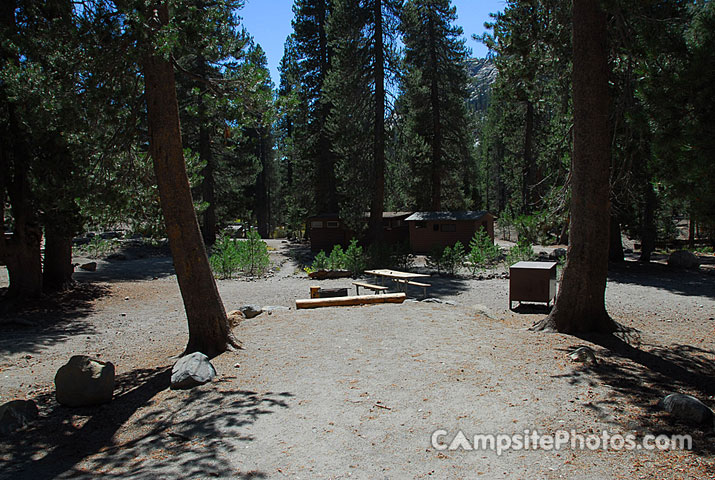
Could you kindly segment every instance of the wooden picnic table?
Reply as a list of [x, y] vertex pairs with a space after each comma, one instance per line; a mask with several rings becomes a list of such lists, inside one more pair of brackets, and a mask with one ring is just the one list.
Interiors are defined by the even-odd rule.
[[378, 277], [383, 278], [387, 278], [403, 280], [411, 280], [417, 278], [425, 278], [431, 275], [417, 273], [405, 272], [387, 269], [377, 269], [375, 270], [366, 270], [365, 273]]
[[429, 284], [417, 282], [413, 279], [427, 278], [431, 275], [392, 270], [388, 269], [378, 269], [374, 270], [366, 270], [365, 273], [380, 278], [380, 285], [383, 285], [383, 278], [390, 278], [396, 282], [399, 290], [405, 290], [407, 285], [414, 285], [423, 289], [423, 296], [426, 297], [426, 288], [432, 285]]

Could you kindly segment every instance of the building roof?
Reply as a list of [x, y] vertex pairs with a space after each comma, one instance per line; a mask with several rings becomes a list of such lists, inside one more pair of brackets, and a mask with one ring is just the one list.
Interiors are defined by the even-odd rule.
[[486, 211], [459, 211], [453, 212], [444, 211], [440, 212], [416, 212], [405, 219], [405, 221], [472, 221], [479, 220], [490, 213]]
[[[322, 213], [320, 214], [308, 217], [310, 221], [311, 220], [323, 220], [327, 219], [332, 220], [339, 220], [339, 213]], [[383, 219], [397, 218], [409, 216], [413, 212], [383, 212]], [[366, 219], [370, 217], [370, 212], [365, 212], [363, 216]]]

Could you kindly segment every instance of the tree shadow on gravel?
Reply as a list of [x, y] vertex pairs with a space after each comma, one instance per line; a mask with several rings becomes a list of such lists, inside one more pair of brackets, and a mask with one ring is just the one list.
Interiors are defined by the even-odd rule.
[[294, 262], [301, 269], [312, 264], [314, 254], [311, 250], [309, 243], [288, 242], [282, 246], [281, 253]]
[[715, 298], [715, 276], [711, 271], [675, 269], [666, 265], [655, 263], [646, 264], [634, 261], [609, 264], [608, 280], [625, 284], [633, 284], [667, 290], [678, 295]]
[[712, 407], [712, 399], [715, 395], [715, 351], [687, 345], [673, 345], [669, 346], [642, 344], [638, 335], [632, 332], [618, 335], [579, 335], [581, 339], [601, 347], [595, 349], [599, 364], [591, 366], [581, 364], [571, 373], [559, 376], [573, 384], [586, 383], [590, 385], [605, 384], [613, 390], [614, 398], [598, 402], [587, 402], [583, 405], [592, 410], [604, 419], [613, 418], [606, 412], [614, 412], [619, 416], [626, 412], [628, 405], [637, 407], [642, 413], [629, 422], [613, 421], [628, 429], [637, 431], [641, 434], [670, 435], [692, 434], [693, 440], [693, 452], [705, 456], [715, 455], [715, 438], [711, 427], [684, 424], [660, 409], [657, 402], [670, 393], [685, 393], [695, 396]]
[[38, 299], [30, 299], [19, 302], [0, 297], [0, 353], [36, 352], [45, 347], [59, 343], [73, 336], [94, 333], [92, 325], [84, 320], [94, 312], [94, 302], [110, 293], [110, 289], [107, 285], [87, 284], [76, 284], [67, 291], [42, 296]]
[[194, 478], [235, 478], [239, 479], [266, 478], [266, 473], [255, 471], [247, 472], [237, 471], [228, 460], [229, 455], [246, 442], [251, 442], [253, 438], [243, 433], [244, 427], [253, 424], [260, 416], [270, 414], [280, 408], [288, 408], [287, 399], [293, 395], [287, 392], [259, 394], [249, 391], [224, 389], [227, 380], [212, 383], [184, 391], [168, 391], [172, 367], [133, 370], [118, 377], [114, 400], [109, 404], [92, 408], [69, 408], [58, 405], [51, 394], [35, 399], [40, 407], [41, 419], [34, 424], [0, 441], [0, 455], [8, 466], [0, 475], [4, 479], [99, 478], [117, 479]]
[[78, 281], [83, 282], [117, 282], [151, 280], [171, 276], [175, 274], [172, 256], [156, 256], [146, 258], [122, 260], [117, 259], [98, 262], [97, 271], [91, 272], [77, 270], [74, 274], [73, 278]]

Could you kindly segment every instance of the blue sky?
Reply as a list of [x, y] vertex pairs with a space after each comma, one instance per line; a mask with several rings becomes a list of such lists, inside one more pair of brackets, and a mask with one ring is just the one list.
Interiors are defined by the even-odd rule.
[[[274, 83], [278, 85], [279, 77], [277, 67], [283, 55], [283, 48], [286, 37], [292, 32], [291, 23], [293, 16], [292, 10], [293, 0], [246, 0], [246, 5], [239, 13], [247, 30], [261, 46], [265, 50]], [[482, 44], [471, 39], [472, 34], [480, 34], [484, 32], [483, 23], [490, 20], [489, 13], [504, 10], [505, 0], [452, 0], [452, 4], [456, 6], [458, 18], [456, 23], [464, 29], [467, 45], [472, 51], [474, 57], [486, 57], [487, 49]]]

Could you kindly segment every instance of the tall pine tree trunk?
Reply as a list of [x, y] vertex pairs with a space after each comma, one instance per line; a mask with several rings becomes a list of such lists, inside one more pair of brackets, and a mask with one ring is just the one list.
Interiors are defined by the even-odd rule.
[[605, 13], [600, 9], [598, 0], [573, 0], [573, 85], [574, 119], [574, 151], [572, 165], [572, 188], [570, 238], [567, 259], [556, 303], [550, 315], [537, 325], [535, 329], [553, 329], [566, 333], [589, 332], [614, 332], [616, 325], [607, 314], [605, 306], [605, 292], [608, 264], [610, 205], [609, 175], [610, 155], [608, 64], [608, 45]]
[[205, 166], [202, 170], [203, 179], [201, 185], [201, 193], [202, 199], [207, 205], [203, 213], [202, 234], [205, 244], [212, 245], [215, 243], [217, 234], [216, 222], [215, 187], [214, 171], [215, 167], [211, 149], [210, 131], [206, 125], [201, 125], [199, 131], [199, 154], [202, 161], [205, 162]]
[[615, 215], [611, 215], [610, 220], [609, 249], [609, 261], [614, 262], [624, 262], [624, 251], [622, 241], [622, 235], [620, 225]]
[[646, 186], [641, 239], [641, 253], [639, 261], [647, 263], [650, 262], [651, 254], [655, 249], [655, 245], [657, 234], [655, 223], [655, 211], [657, 207], [657, 198], [652, 184], [649, 180]]
[[74, 268], [72, 261], [72, 236], [65, 233], [59, 229], [47, 227], [45, 230], [45, 251], [43, 269], [43, 289], [46, 291], [61, 291], [66, 289], [71, 285]]
[[271, 229], [270, 194], [270, 180], [272, 175], [270, 162], [268, 140], [268, 134], [265, 128], [262, 127], [257, 130], [257, 147], [256, 154], [261, 164], [261, 172], [258, 174], [256, 182], [256, 190], [254, 209], [257, 222], [257, 229], [261, 238], [270, 238]]
[[374, 79], [375, 83], [374, 128], [373, 167], [374, 181], [371, 202], [369, 224], [369, 235], [372, 242], [379, 243], [382, 239], [383, 228], [382, 219], [384, 206], [385, 172], [385, 91], [384, 84], [385, 80], [384, 63], [383, 27], [382, 6], [382, 0], [375, 0], [373, 13], [375, 21], [374, 32]]
[[[212, 357], [238, 345], [231, 333], [228, 320], [211, 270], [193, 204], [183, 154], [173, 66], [159, 54], [149, 54], [145, 57], [143, 67], [145, 79], [148, 122], [150, 138], [150, 149], [158, 184], [162, 210], [179, 285], [188, 321], [189, 339], [185, 353], [199, 351]], [[167, 25], [169, 18], [167, 4], [156, 6], [154, 21], [161, 25]]]
[[524, 145], [523, 159], [524, 163], [523, 167], [522, 186], [522, 213], [527, 214], [531, 211], [531, 207], [534, 202], [532, 196], [532, 191], [535, 185], [535, 173], [536, 167], [533, 156], [534, 117], [534, 108], [533, 104], [530, 100], [526, 100], [525, 124]]
[[434, 29], [431, 17], [428, 26], [428, 32], [430, 39], [431, 48], [430, 55], [430, 66], [432, 69], [432, 76], [430, 86], [430, 99], [432, 115], [432, 139], [431, 152], [432, 156], [431, 175], [432, 192], [431, 193], [431, 207], [432, 211], [441, 211], [442, 163], [442, 146], [441, 113], [439, 93], [438, 76], [438, 61], [436, 49], [436, 41]]
[[[336, 157], [332, 150], [331, 138], [326, 125], [332, 105], [322, 95], [319, 101], [317, 122], [320, 126], [318, 136], [317, 167], [315, 180], [316, 202], [318, 213], [339, 213], [339, 203], [337, 187], [337, 180], [335, 171]], [[330, 49], [326, 32], [327, 24], [327, 6], [325, 0], [319, 0], [316, 5], [316, 19], [318, 31], [318, 53], [320, 60], [320, 66], [318, 88], [322, 93], [325, 79], [328, 73], [330, 62]]]
[[8, 270], [9, 282], [8, 294], [13, 297], [34, 297], [42, 294], [42, 280], [41, 247], [42, 232], [31, 204], [27, 165], [28, 153], [16, 119], [14, 109], [11, 104], [9, 119], [11, 137], [14, 143], [12, 154], [14, 161], [14, 170], [5, 180], [14, 223], [12, 235], [6, 239], [3, 235], [2, 246], [4, 251], [2, 255]]
[[[3, 228], [0, 232], [0, 258], [7, 267], [9, 279], [8, 295], [14, 297], [32, 297], [41, 295], [42, 287], [42, 271], [40, 247], [42, 235], [31, 201], [28, 175], [29, 151], [26, 141], [27, 137], [21, 126], [19, 117], [4, 85], [0, 82], [0, 95], [6, 106], [3, 110], [6, 116], [0, 124], [4, 127], [0, 144], [0, 191], [3, 215], [0, 219]], [[15, 18], [15, 1], [2, 2], [0, 9], [0, 26], [9, 40], [0, 42], [0, 61], [7, 64], [20, 65], [16, 51], [11, 47], [13, 38], [18, 29]], [[4, 203], [9, 198], [13, 222], [13, 232], [9, 237], [5, 236], [5, 226]]]

